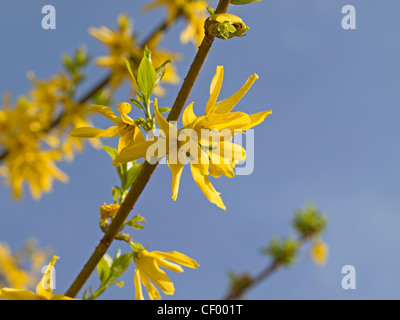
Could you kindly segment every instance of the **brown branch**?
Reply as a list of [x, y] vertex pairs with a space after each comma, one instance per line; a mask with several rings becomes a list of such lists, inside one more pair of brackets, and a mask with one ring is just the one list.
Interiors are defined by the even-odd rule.
[[[145, 162], [135, 182], [129, 192], [125, 200], [122, 204], [117, 214], [110, 225], [108, 230], [75, 280], [67, 291], [65, 296], [75, 297], [81, 289], [88, 279], [120, 230], [123, 226], [124, 222], [133, 208], [152, 175], [157, 166]], [[177, 121], [183, 108], [187, 101], [188, 97], [213, 43], [215, 37], [206, 33], [187, 75], [178, 94], [168, 118], [169, 121]], [[226, 12], [231, 0], [220, 0], [216, 12], [219, 13], [224, 13]]]

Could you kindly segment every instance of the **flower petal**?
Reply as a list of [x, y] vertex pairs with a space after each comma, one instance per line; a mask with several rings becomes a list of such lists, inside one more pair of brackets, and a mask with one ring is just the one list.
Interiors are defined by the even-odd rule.
[[30, 290], [18, 289], [6, 288], [4, 288], [0, 290], [0, 296], [4, 297], [5, 299], [12, 300], [39, 300], [38, 296]]
[[108, 137], [113, 137], [120, 136], [122, 133], [120, 127], [114, 126], [105, 130], [96, 128], [86, 127], [77, 128], [73, 129], [70, 133], [71, 136], [83, 138], [87, 138]]
[[182, 267], [177, 264], [173, 263], [163, 259], [158, 259], [157, 262], [160, 268], [161, 267], [162, 267], [174, 272], [182, 273], [184, 271]]
[[228, 98], [217, 103], [213, 109], [213, 113], [221, 114], [222, 113], [229, 113], [243, 97], [251, 87], [258, 78], [259, 78], [257, 74], [252, 74], [248, 79], [242, 88], [238, 90], [235, 94]]
[[100, 113], [112, 121], [118, 126], [120, 126], [124, 124], [123, 120], [120, 117], [116, 116], [112, 109], [106, 106], [96, 105], [92, 105], [92, 108], [96, 111]]
[[250, 120], [249, 116], [245, 113], [241, 112], [233, 112], [235, 113], [217, 114], [210, 114], [199, 117], [194, 126], [194, 128], [197, 132], [203, 129], [213, 129], [221, 131], [225, 129], [232, 130], [236, 129], [240, 129], [250, 124]]
[[132, 146], [127, 147], [120, 152], [118, 156], [114, 159], [113, 164], [115, 166], [129, 162], [135, 160], [142, 158], [146, 158], [146, 155], [148, 148], [157, 142], [158, 138], [153, 139], [155, 140], [150, 140], [144, 141], [141, 143], [135, 144]]
[[178, 158], [177, 160], [178, 160], [176, 164], [171, 164], [169, 160], [169, 156], [168, 154], [167, 162], [172, 174], [172, 185], [171, 196], [174, 201], [176, 201], [178, 194], [179, 190], [180, 180], [184, 166], [185, 165], [180, 162]]
[[144, 285], [143, 278], [145, 275], [152, 280], [154, 284], [160, 288], [164, 293], [169, 294], [174, 294], [175, 289], [173, 283], [165, 273], [162, 269], [159, 268], [157, 263], [156, 258], [153, 254], [143, 250], [140, 254], [139, 258], [136, 258], [135, 261], [137, 267], [140, 271], [140, 275]]
[[240, 129], [245, 130], [246, 130], [251, 128], [263, 122], [266, 117], [272, 114], [272, 110], [268, 110], [270, 111], [266, 111], [254, 114], [249, 115], [250, 119], [250, 123], [242, 128]]
[[205, 110], [206, 114], [213, 113], [213, 109], [217, 101], [222, 85], [223, 80], [224, 72], [223, 66], [218, 66], [214, 77], [211, 83], [210, 90], [210, 97], [207, 103]]
[[51, 300], [78, 300], [61, 294], [55, 294], [51, 296], [50, 299]]
[[210, 202], [213, 203], [223, 210], [226, 210], [226, 207], [223, 202], [219, 194], [214, 188], [210, 182], [207, 175], [202, 174], [198, 167], [199, 166], [191, 165], [191, 167], [192, 175], [196, 183]]
[[135, 299], [138, 300], [144, 300], [144, 298], [142, 290], [141, 279], [139, 269], [135, 269], [134, 279], [135, 291]]
[[155, 115], [159, 129], [165, 134], [163, 134], [167, 139], [171, 135], [177, 139], [177, 127], [167, 121], [161, 114], [158, 109], [158, 99], [155, 99], [154, 105], [154, 109]]
[[191, 104], [186, 107], [183, 113], [182, 119], [182, 123], [184, 128], [192, 128], [194, 123], [197, 119], [197, 118], [193, 111], [193, 103], [194, 105], [193, 101]]
[[53, 256], [46, 269], [44, 273], [42, 278], [38, 284], [36, 288], [36, 292], [38, 296], [41, 296], [46, 298], [49, 299], [53, 289], [54, 285], [53, 281], [54, 279], [54, 274], [53, 276], [54, 269], [54, 265], [59, 258], [60, 257], [54, 256]]
[[176, 251], [170, 252], [153, 251], [152, 253], [155, 257], [174, 262], [182, 265], [187, 267], [196, 269], [200, 266], [199, 265], [195, 260], [182, 253]]
[[117, 108], [121, 116], [123, 122], [130, 125], [135, 125], [135, 124], [134, 120], [130, 118], [127, 114], [130, 113], [131, 109], [131, 105], [128, 103], [124, 102], [117, 105]]
[[143, 284], [147, 290], [150, 298], [152, 300], [160, 300], [161, 298], [161, 297], [158, 290], [157, 289], [150, 281], [148, 276], [143, 272], [142, 272], [139, 270], [141, 280]]

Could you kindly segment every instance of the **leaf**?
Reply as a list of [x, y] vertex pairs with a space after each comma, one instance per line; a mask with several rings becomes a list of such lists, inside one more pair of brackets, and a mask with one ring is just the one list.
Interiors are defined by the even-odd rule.
[[215, 10], [212, 8], [207, 8], [207, 12], [208, 11], [210, 15], [214, 15], [215, 14]]
[[143, 95], [145, 101], [149, 99], [153, 92], [155, 87], [156, 79], [156, 72], [153, 66], [149, 57], [146, 53], [146, 51], [145, 50], [145, 54], [139, 66], [138, 71], [137, 81], [139, 89]]
[[165, 113], [170, 111], [171, 109], [172, 108], [164, 107], [160, 107], [162, 108], [158, 108], [159, 112], [161, 113]]
[[111, 264], [112, 264], [112, 260], [110, 256], [107, 254], [105, 255], [104, 255], [100, 261], [97, 266], [97, 270], [99, 275], [99, 278], [102, 284], [103, 284], [105, 280], [109, 277]]
[[109, 146], [103, 146], [102, 149], [106, 151], [110, 156], [112, 159], [113, 161], [118, 155], [118, 150]]
[[114, 202], [117, 203], [118, 203], [117, 199], [122, 197], [122, 190], [118, 187], [114, 186], [112, 189], [112, 193]]
[[167, 64], [169, 63], [173, 63], [173, 61], [171, 60], [166, 60], [161, 66], [155, 70], [156, 72], [156, 77], [155, 86], [159, 86], [158, 85], [161, 81], [165, 73], [165, 69]]
[[133, 104], [144, 112], [144, 108], [143, 107], [140, 103], [140, 102], [135, 99], [129, 99]]
[[133, 253], [128, 253], [124, 254], [119, 256], [120, 257], [115, 257], [115, 258], [111, 266], [110, 275], [107, 281], [107, 282], [111, 283], [118, 279], [125, 271], [129, 266], [131, 262], [133, 257]]
[[127, 190], [132, 186], [136, 179], [139, 173], [142, 166], [142, 164], [138, 164], [134, 163], [130, 169], [126, 171], [124, 176], [122, 184], [122, 188], [123, 190]]
[[143, 217], [138, 214], [123, 224], [139, 230], [144, 228], [144, 226], [138, 223], [141, 222], [145, 222], [147, 221]]
[[133, 71], [130, 61], [127, 59], [125, 59], [125, 61], [128, 71], [132, 78], [135, 83], [137, 83], [137, 80]]
[[231, 4], [236, 5], [240, 5], [249, 4], [251, 3], [261, 1], [259, 0], [231, 0]]

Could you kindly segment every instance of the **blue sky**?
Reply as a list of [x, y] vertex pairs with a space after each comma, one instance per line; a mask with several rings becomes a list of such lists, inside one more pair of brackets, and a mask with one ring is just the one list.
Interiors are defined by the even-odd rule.
[[[193, 181], [188, 168], [184, 170], [179, 197], [175, 204], [170, 198], [171, 173], [165, 165], [158, 168], [134, 210], [148, 220], [146, 229], [134, 234], [135, 239], [154, 250], [183, 252], [196, 259], [202, 266], [197, 270], [186, 269], [183, 274], [169, 274], [175, 283], [176, 294], [162, 299], [220, 299], [227, 290], [227, 270], [259, 272], [269, 261], [258, 253], [272, 236], [294, 236], [290, 223], [295, 210], [311, 201], [329, 217], [329, 226], [323, 238], [330, 246], [329, 264], [322, 268], [315, 266], [304, 248], [296, 265], [274, 275], [249, 293], [249, 299], [399, 299], [400, 259], [398, 254], [400, 217], [400, 177], [399, 124], [399, 108], [400, 40], [398, 36], [400, 3], [394, 0], [378, 1], [265, 0], [254, 5], [231, 7], [230, 12], [240, 15], [251, 28], [247, 37], [215, 43], [188, 101], [195, 101], [195, 112], [200, 115], [208, 98], [209, 86], [217, 65], [224, 65], [225, 77], [221, 97], [226, 97], [236, 91], [253, 72], [261, 77], [236, 108], [249, 114], [269, 109], [275, 113], [255, 130], [255, 170], [252, 175], [213, 181], [228, 208], [225, 213], [207, 201]], [[77, 4], [58, 0], [49, 1], [1, 1], [0, 38], [3, 44], [0, 53], [0, 92], [10, 91], [14, 96], [30, 91], [30, 84], [25, 75], [31, 69], [40, 78], [47, 78], [60, 69], [60, 55], [72, 52], [79, 44], [85, 44], [93, 57], [104, 55], [106, 50], [87, 34], [88, 27], [104, 25], [115, 28], [117, 15], [126, 11], [133, 19], [140, 39], [163, 20], [163, 9], [144, 14], [139, 9], [146, 1], [81, 1]], [[19, 204], [10, 199], [8, 189], [3, 186], [0, 193], [1, 209], [0, 238], [17, 251], [28, 237], [36, 238], [41, 246], [51, 246], [61, 259], [57, 262], [57, 292], [64, 293], [100, 239], [98, 207], [104, 202], [111, 201], [110, 188], [118, 181], [107, 154], [89, 147], [74, 162], [61, 164], [61, 168], [71, 177], [68, 184], [55, 183], [53, 192], [35, 203], [28, 194]], [[162, 47], [183, 52], [185, 58], [177, 63], [180, 76], [184, 77], [195, 54], [193, 46], [179, 44], [178, 34], [185, 24], [180, 22], [165, 36]], [[126, 283], [123, 289], [113, 288], [103, 295], [103, 299], [134, 299], [133, 264], [124, 277]], [[47, 4], [53, 4], [57, 11], [57, 30], [44, 31], [41, 27], [41, 7]], [[343, 30], [341, 8], [349, 3], [357, 9], [357, 30]], [[357, 270], [357, 290], [341, 289], [342, 267], [351, 264]], [[169, 86], [167, 96], [160, 99], [160, 106], [172, 106], [179, 87]], [[92, 66], [88, 68], [88, 88], [106, 72]], [[109, 253], [114, 253], [118, 247], [129, 250], [124, 244], [114, 243]], [[108, 123], [97, 117], [94, 122], [105, 127]], [[123, 91], [118, 97], [121, 102], [129, 98]], [[97, 286], [95, 274], [87, 284]]]

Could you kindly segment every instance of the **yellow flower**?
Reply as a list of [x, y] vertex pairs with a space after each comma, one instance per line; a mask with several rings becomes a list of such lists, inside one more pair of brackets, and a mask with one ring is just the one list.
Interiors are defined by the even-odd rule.
[[[118, 18], [118, 30], [113, 31], [106, 27], [92, 28], [89, 31], [90, 34], [109, 48], [109, 55], [97, 58], [96, 63], [101, 67], [109, 68], [112, 74], [111, 81], [111, 87], [114, 89], [120, 85], [126, 79], [131, 79], [126, 66], [126, 60], [130, 60], [133, 64], [133, 71], [136, 72], [141, 60], [143, 56], [143, 48], [138, 45], [132, 31], [131, 22], [128, 16], [121, 14]], [[180, 56], [165, 50], [159, 50], [158, 45], [161, 39], [161, 34], [157, 34], [150, 42], [146, 44], [148, 48], [152, 53], [152, 60], [155, 67], [159, 67], [167, 60], [178, 60]], [[161, 82], [175, 84], [180, 81], [175, 68], [172, 64], [168, 64], [165, 69], [165, 74]], [[161, 88], [156, 88], [156, 95], [163, 92]]]
[[148, 252], [146, 249], [137, 254], [134, 258], [136, 264], [136, 268], [134, 278], [134, 282], [136, 290], [136, 300], [144, 300], [141, 283], [144, 285], [148, 292], [150, 299], [154, 300], [158, 300], [161, 298], [159, 292], [155, 286], [159, 287], [166, 295], [173, 295], [175, 290], [174, 288], [174, 284], [160, 267], [162, 267], [175, 272], [183, 272], [183, 269], [178, 264], [191, 268], [197, 269], [199, 266], [195, 260], [181, 253], [175, 251], [166, 253], [158, 251]]
[[196, 45], [199, 45], [203, 39], [204, 35], [204, 22], [207, 17], [207, 8], [208, 4], [207, 1], [197, 0], [156, 0], [142, 8], [146, 11], [154, 9], [160, 6], [166, 6], [168, 11], [168, 23], [172, 23], [178, 16], [183, 16], [187, 21], [187, 26], [182, 32], [180, 38], [181, 42], [184, 43], [191, 41]]
[[44, 273], [42, 278], [38, 284], [36, 288], [36, 294], [30, 290], [9, 288], [4, 288], [0, 289], [0, 296], [1, 296], [9, 300], [75, 300], [68, 297], [60, 294], [56, 294], [52, 295], [53, 287], [54, 265], [57, 259], [60, 259], [55, 255], [51, 260]]
[[18, 265], [17, 259], [12, 255], [10, 250], [8, 246], [4, 244], [0, 243], [0, 279], [3, 278], [8, 283], [16, 289], [20, 289], [29, 286], [33, 281], [32, 276], [26, 271], [21, 269]]
[[[178, 151], [183, 151], [188, 159], [191, 166], [192, 175], [196, 183], [210, 202], [225, 210], [226, 208], [218, 192], [214, 189], [207, 175], [219, 178], [222, 174], [228, 177], [234, 177], [233, 169], [238, 162], [245, 159], [245, 152], [244, 148], [230, 141], [233, 135], [251, 128], [261, 123], [272, 111], [265, 111], [249, 115], [242, 112], [230, 112], [242, 98], [258, 78], [257, 74], [250, 76], [245, 85], [229, 98], [217, 102], [223, 79], [223, 67], [219, 66], [211, 83], [210, 96], [205, 108], [206, 114], [197, 118], [193, 111], [193, 103], [186, 108], [182, 116], [183, 129], [179, 130], [173, 125], [165, 120], [159, 112], [157, 99], [154, 104], [155, 114], [158, 126], [165, 135], [166, 143], [166, 150], [158, 150], [157, 157], [161, 158], [169, 152], [167, 160], [172, 173], [172, 198], [176, 200], [178, 193], [180, 179], [185, 162]], [[144, 157], [150, 163], [149, 152], [160, 140], [157, 138], [152, 141], [146, 141], [127, 148], [120, 153], [113, 162], [114, 166]], [[190, 141], [183, 141], [182, 136]], [[212, 137], [212, 143], [208, 139]]]
[[328, 248], [327, 244], [324, 243], [320, 241], [317, 241], [313, 246], [310, 253], [312, 258], [316, 264], [321, 266], [325, 265], [328, 257], [329, 248]]
[[37, 141], [26, 138], [20, 137], [20, 140], [15, 140], [15, 144], [8, 148], [9, 152], [5, 160], [6, 183], [12, 187], [12, 193], [15, 199], [21, 199], [23, 192], [23, 186], [24, 182], [28, 182], [33, 199], [39, 199], [44, 192], [48, 194], [52, 189], [53, 180], [55, 179], [65, 183], [68, 181], [68, 176], [59, 169], [55, 164], [56, 161], [60, 161], [62, 157], [61, 153], [53, 150], [40, 150]]
[[104, 203], [100, 208], [101, 219], [100, 220], [101, 222], [105, 222], [108, 219], [116, 215], [120, 207], [120, 205], [118, 204], [113, 204], [107, 205]]
[[145, 140], [144, 136], [140, 129], [135, 123], [136, 122], [127, 115], [131, 110], [131, 105], [125, 102], [119, 104], [117, 107], [121, 117], [117, 117], [110, 107], [105, 106], [91, 105], [95, 110], [112, 121], [117, 126], [112, 126], [105, 130], [89, 127], [74, 128], [69, 134], [75, 137], [86, 138], [109, 137], [113, 137], [122, 136], [119, 140], [118, 151], [120, 152], [129, 145], [139, 143]]

